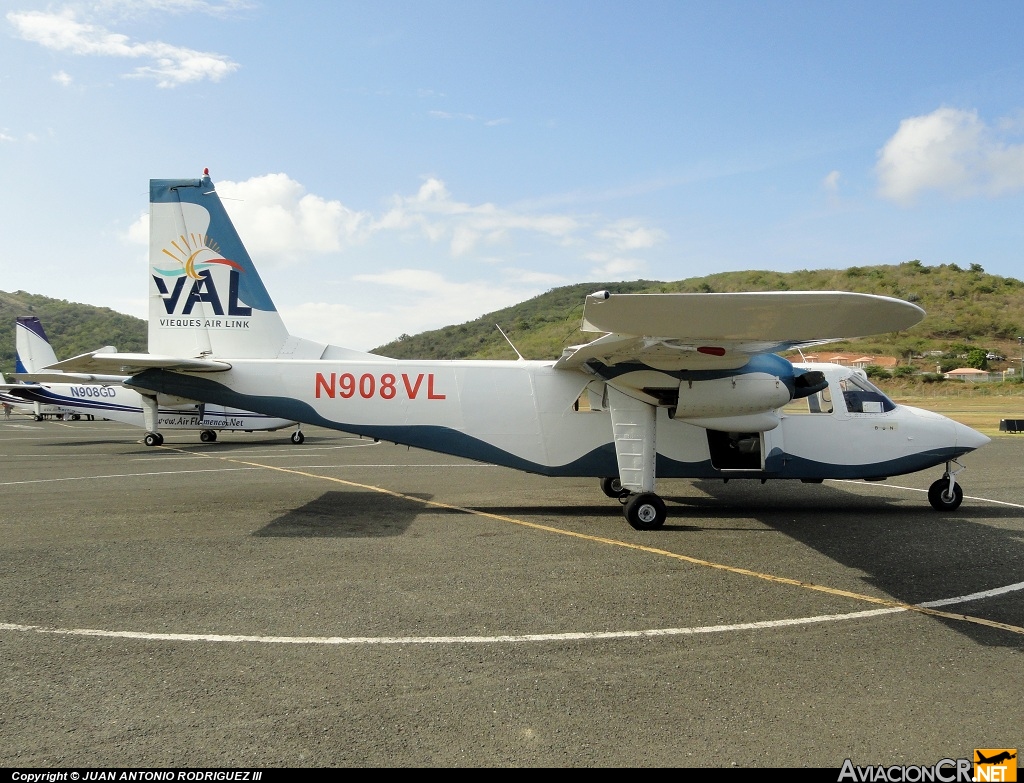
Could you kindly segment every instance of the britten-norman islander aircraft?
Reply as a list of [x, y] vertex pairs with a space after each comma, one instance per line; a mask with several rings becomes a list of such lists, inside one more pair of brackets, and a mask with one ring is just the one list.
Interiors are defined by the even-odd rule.
[[[16, 377], [29, 383], [5, 386], [7, 393], [23, 402], [38, 403], [75, 420], [83, 415], [99, 417], [147, 429], [144, 442], [152, 447], [163, 443], [162, 429], [199, 431], [201, 442], [214, 442], [218, 431], [272, 431], [296, 425], [295, 421], [148, 392], [143, 393], [124, 387], [125, 375], [107, 375], [42, 372], [43, 368], [56, 364], [57, 359], [38, 317], [17, 317], [16, 322]], [[298, 425], [291, 437], [293, 443], [300, 444], [305, 439]], [[100, 352], [116, 352], [112, 346]]]
[[816, 483], [828, 479], [879, 479], [942, 465], [945, 469], [928, 494], [934, 508], [952, 512], [962, 501], [957, 458], [989, 442], [986, 436], [940, 415], [892, 402], [859, 371], [834, 364], [793, 364], [775, 352], [836, 340], [904, 330], [925, 315], [913, 304], [886, 297], [843, 292], [797, 292], [622, 295], [601, 291], [586, 297], [582, 331], [601, 335], [591, 342], [567, 348], [558, 360], [398, 360], [309, 341], [289, 334], [206, 172], [201, 179], [151, 180], [149, 358], [141, 363], [130, 355], [91, 354], [55, 366], [69, 371], [97, 373], [114, 366], [133, 376], [125, 382], [131, 388], [236, 407], [549, 476], [598, 478], [603, 492], [623, 503], [626, 519], [636, 529], [658, 529], [667, 519], [666, 503], [655, 493], [656, 478], [793, 479]]

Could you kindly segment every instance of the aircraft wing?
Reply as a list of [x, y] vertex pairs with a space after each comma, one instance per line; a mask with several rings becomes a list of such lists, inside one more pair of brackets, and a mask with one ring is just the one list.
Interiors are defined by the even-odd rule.
[[188, 372], [221, 372], [232, 368], [229, 363], [214, 360], [165, 356], [142, 353], [115, 353], [99, 351], [93, 351], [57, 363], [43, 369], [47, 371], [59, 371], [89, 375], [133, 375], [148, 369], [160, 369]]
[[567, 348], [555, 368], [578, 368], [591, 359], [608, 365], [635, 361], [661, 370], [704, 369], [734, 369], [744, 366], [752, 354], [781, 351], [843, 339], [900, 331], [916, 324], [926, 315], [919, 306], [891, 297], [845, 292], [782, 291], [778, 292], [647, 294], [611, 294], [602, 291], [586, 297], [582, 331], [606, 333], [591, 343]]

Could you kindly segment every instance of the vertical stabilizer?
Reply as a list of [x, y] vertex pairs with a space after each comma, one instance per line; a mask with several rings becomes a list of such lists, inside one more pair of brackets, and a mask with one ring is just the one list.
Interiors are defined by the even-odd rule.
[[39, 372], [58, 361], [38, 317], [17, 317], [16, 322], [16, 373], [32, 373]]
[[198, 179], [150, 180], [150, 210], [149, 292], [150, 296], [149, 353], [186, 357], [277, 358], [291, 341], [286, 328], [208, 176]]

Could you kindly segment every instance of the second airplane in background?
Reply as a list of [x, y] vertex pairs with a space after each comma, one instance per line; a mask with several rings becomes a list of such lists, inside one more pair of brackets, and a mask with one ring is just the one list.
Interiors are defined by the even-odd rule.
[[[70, 417], [88, 415], [120, 422], [146, 429], [145, 444], [154, 446], [163, 444], [162, 430], [180, 430], [199, 431], [202, 442], [215, 442], [218, 431], [274, 431], [296, 425], [295, 421], [162, 394], [145, 394], [122, 386], [127, 376], [67, 373], [44, 369], [58, 362], [38, 317], [18, 317], [16, 324], [16, 377], [28, 383], [6, 385], [6, 394], [25, 403], [38, 403]], [[291, 437], [292, 443], [301, 444], [305, 439], [298, 425]], [[99, 351], [111, 353], [116, 349], [109, 347]]]

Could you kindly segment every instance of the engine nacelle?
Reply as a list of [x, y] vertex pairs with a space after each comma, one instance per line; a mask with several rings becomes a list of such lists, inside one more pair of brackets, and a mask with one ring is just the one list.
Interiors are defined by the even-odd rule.
[[739, 417], [770, 412], [790, 402], [792, 395], [789, 387], [778, 377], [762, 373], [749, 373], [741, 375], [709, 380], [682, 381], [679, 386], [677, 403], [670, 412], [672, 418], [686, 420], [703, 418], [708, 419]]

